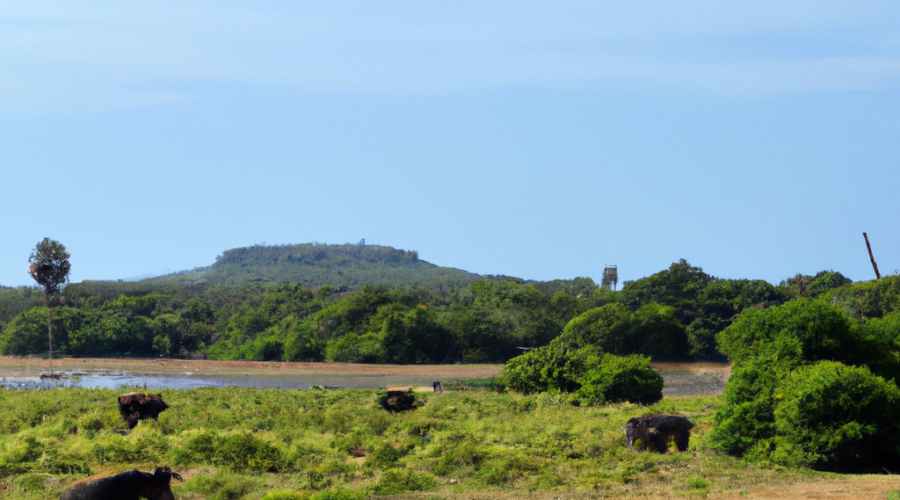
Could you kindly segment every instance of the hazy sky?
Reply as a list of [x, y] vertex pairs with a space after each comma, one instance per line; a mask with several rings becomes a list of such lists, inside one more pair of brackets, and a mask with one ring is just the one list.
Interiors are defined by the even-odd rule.
[[424, 260], [477, 272], [545, 279], [589, 276], [599, 281], [604, 264], [618, 264], [621, 279], [637, 279], [684, 257], [717, 277], [779, 279], [834, 268], [859, 281], [874, 278], [861, 232], [867, 231], [883, 275], [900, 268], [900, 5], [896, 2], [616, 2], [274, 2], [8, 2], [0, 2], [0, 285], [28, 284], [28, 251], [45, 236], [62, 241], [72, 253], [72, 280], [124, 278], [209, 265], [225, 249], [258, 243], [367, 242], [417, 250]]

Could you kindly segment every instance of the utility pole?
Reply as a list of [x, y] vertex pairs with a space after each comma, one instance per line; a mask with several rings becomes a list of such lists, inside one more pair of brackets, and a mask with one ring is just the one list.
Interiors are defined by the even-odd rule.
[[876, 279], [880, 279], [880, 274], [875, 261], [873, 255], [869, 241], [866, 232], [863, 232], [871, 262], [876, 275]]

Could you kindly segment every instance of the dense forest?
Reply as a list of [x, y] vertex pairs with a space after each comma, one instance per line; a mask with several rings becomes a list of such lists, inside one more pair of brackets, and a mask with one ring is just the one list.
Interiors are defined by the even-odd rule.
[[[54, 311], [54, 350], [69, 356], [155, 356], [224, 359], [390, 363], [504, 362], [528, 349], [551, 345], [592, 345], [616, 355], [641, 354], [657, 359], [724, 359], [715, 337], [748, 309], [763, 309], [804, 298], [835, 304], [860, 325], [900, 309], [900, 276], [856, 284], [837, 272], [823, 271], [814, 276], [798, 275], [775, 285], [759, 280], [728, 280], [715, 278], [683, 260], [652, 276], [625, 283], [620, 292], [599, 287], [589, 278], [534, 283], [511, 277], [479, 276], [422, 262], [414, 252], [357, 245], [298, 245], [277, 247], [253, 247], [225, 252], [209, 270], [130, 283], [90, 282], [69, 284], [63, 292], [64, 304]], [[41, 356], [47, 352], [47, 313], [39, 292], [23, 287], [0, 289], [0, 353]], [[278, 270], [295, 269], [289, 277], [306, 276], [315, 284], [287, 279], [277, 282]], [[178, 277], [206, 275], [208, 279], [177, 282]]]

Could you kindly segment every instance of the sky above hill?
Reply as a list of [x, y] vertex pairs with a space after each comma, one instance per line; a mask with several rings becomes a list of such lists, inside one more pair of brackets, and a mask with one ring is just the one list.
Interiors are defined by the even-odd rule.
[[718, 277], [777, 280], [832, 268], [860, 281], [874, 278], [861, 232], [868, 232], [882, 275], [900, 269], [900, 4], [893, 2], [620, 2], [345, 2], [135, 2], [120, 4], [68, 1], [0, 3], [0, 263], [0, 285], [29, 284], [27, 254], [44, 236], [62, 241], [72, 254], [72, 280], [124, 278], [207, 266], [225, 249], [255, 244], [368, 242], [415, 250], [428, 262], [478, 272], [544, 280], [588, 275], [599, 282], [604, 264], [618, 264], [620, 279], [640, 279], [682, 258]]

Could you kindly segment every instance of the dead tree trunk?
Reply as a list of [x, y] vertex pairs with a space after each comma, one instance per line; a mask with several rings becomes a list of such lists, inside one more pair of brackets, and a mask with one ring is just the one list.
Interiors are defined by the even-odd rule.
[[876, 275], [876, 279], [880, 279], [880, 274], [875, 261], [873, 255], [869, 241], [866, 232], [863, 232], [871, 262]]

